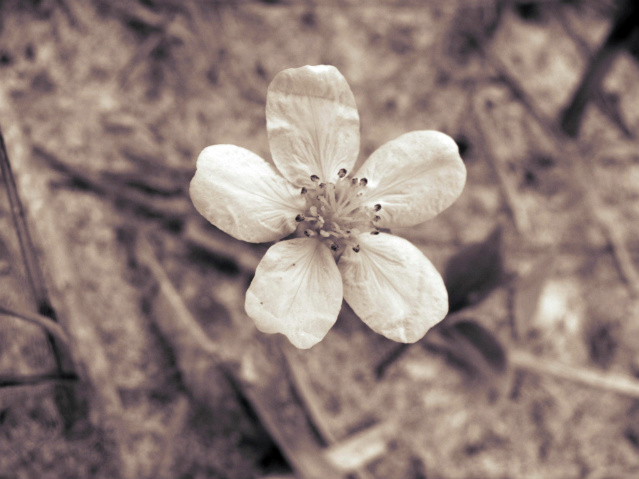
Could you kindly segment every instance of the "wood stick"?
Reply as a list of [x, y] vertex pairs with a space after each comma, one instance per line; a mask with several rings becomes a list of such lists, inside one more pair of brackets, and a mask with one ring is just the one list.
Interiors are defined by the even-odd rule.
[[[37, 306], [38, 312], [43, 312], [48, 309], [52, 311], [45, 284], [44, 278], [38, 260], [36, 252], [26, 219], [26, 214], [19, 196], [1, 128], [0, 131], [0, 173], [5, 184], [10, 205], [12, 218], [18, 239], [27, 275], [27, 279]], [[50, 319], [55, 320], [54, 314]]]
[[605, 390], [630, 397], [639, 398], [639, 381], [630, 377], [614, 374], [600, 372], [590, 369], [580, 368], [559, 363], [555, 361], [544, 359], [526, 352], [515, 351], [511, 351], [509, 355], [509, 359], [513, 367], [522, 370], [552, 376], [560, 379], [564, 379], [594, 388]]
[[47, 263], [46, 271], [56, 272], [47, 277], [53, 294], [51, 298], [61, 324], [71, 340], [73, 357], [76, 368], [74, 369], [82, 379], [81, 388], [75, 387], [74, 391], [91, 396], [93, 406], [90, 413], [92, 422], [100, 426], [114, 442], [114, 460], [122, 477], [135, 477], [136, 458], [131, 456], [126, 446], [128, 440], [126, 427], [123, 420], [123, 408], [121, 400], [112, 379], [112, 371], [99, 337], [91, 322], [86, 319], [89, 310], [83, 299], [83, 290], [77, 282], [75, 265], [68, 251], [66, 240], [61, 232], [55, 212], [46, 208], [54, 204], [50, 194], [45, 174], [33, 174], [40, 168], [27, 153], [26, 144], [12, 111], [4, 106], [11, 103], [0, 94], [0, 118], [7, 119], [4, 136], [22, 147], [15, 149], [13, 164], [17, 177], [17, 185], [34, 207], [29, 211], [33, 219], [33, 225], [38, 237], [47, 239], [44, 259]]
[[375, 446], [372, 454], [370, 454], [371, 449], [362, 449], [356, 450], [349, 438], [341, 443], [329, 428], [322, 408], [308, 380], [307, 375], [297, 360], [289, 344], [284, 344], [283, 349], [286, 362], [290, 372], [290, 378], [293, 385], [303, 403], [312, 423], [316, 428], [325, 445], [330, 448], [323, 451], [328, 460], [336, 467], [344, 471], [350, 472], [359, 479], [372, 479], [372, 475], [364, 468], [366, 464], [387, 451], [386, 439], [373, 441], [370, 437]]
[[10, 316], [21, 319], [36, 325], [42, 328], [59, 342], [59, 344], [63, 345], [66, 351], [70, 346], [70, 341], [68, 335], [59, 324], [46, 317], [37, 314], [24, 311], [17, 311], [7, 308], [0, 304], [0, 314]]
[[521, 86], [508, 72], [505, 66], [497, 59], [486, 54], [487, 61], [499, 72], [500, 77], [527, 109], [552, 141], [556, 150], [569, 164], [571, 171], [585, 198], [588, 208], [592, 213], [612, 249], [613, 256], [618, 266], [620, 274], [634, 298], [639, 300], [639, 275], [624, 240], [623, 234], [615, 221], [606, 213], [598, 194], [590, 185], [595, 183], [587, 174], [583, 164], [576, 165], [574, 158], [587, 158], [589, 153], [580, 147], [575, 140], [563, 134], [553, 127], [553, 123], [540, 112]]

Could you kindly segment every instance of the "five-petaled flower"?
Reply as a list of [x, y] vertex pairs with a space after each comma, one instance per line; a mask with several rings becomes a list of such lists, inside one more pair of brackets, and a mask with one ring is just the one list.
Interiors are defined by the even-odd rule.
[[259, 330], [268, 333], [284, 333], [297, 348], [309, 348], [321, 341], [336, 320], [344, 298], [358, 316], [375, 331], [395, 341], [415, 342], [446, 315], [448, 310], [447, 292], [440, 274], [418, 248], [406, 240], [385, 232], [390, 228], [416, 225], [432, 218], [453, 203], [465, 186], [466, 170], [454, 141], [447, 135], [433, 131], [415, 131], [388, 142], [375, 151], [356, 173], [351, 174], [359, 152], [359, 118], [353, 94], [341, 73], [333, 66], [307, 66], [280, 72], [269, 85], [266, 109], [268, 139], [275, 168], [254, 153], [235, 145], [216, 145], [204, 148], [197, 161], [197, 171], [190, 185], [190, 195], [197, 210], [214, 225], [237, 239], [255, 243], [279, 240], [295, 232], [297, 237], [276, 243], [268, 249], [246, 294], [245, 308]]

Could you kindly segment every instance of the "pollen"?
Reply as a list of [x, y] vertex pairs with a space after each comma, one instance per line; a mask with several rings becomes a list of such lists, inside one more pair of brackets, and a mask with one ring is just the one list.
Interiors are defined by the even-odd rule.
[[377, 204], [371, 207], [364, 204], [368, 182], [366, 178], [353, 178], [347, 175], [347, 170], [341, 168], [332, 182], [324, 178], [321, 183], [318, 175], [311, 175], [312, 184], [302, 189], [302, 194], [306, 201], [305, 209], [297, 215], [295, 219], [300, 225], [297, 232], [308, 237], [315, 237], [325, 242], [332, 252], [337, 255], [341, 254], [349, 248], [356, 252], [360, 251], [358, 236], [365, 233], [378, 234], [379, 230], [375, 224], [382, 218], [377, 214], [381, 209], [381, 205]]

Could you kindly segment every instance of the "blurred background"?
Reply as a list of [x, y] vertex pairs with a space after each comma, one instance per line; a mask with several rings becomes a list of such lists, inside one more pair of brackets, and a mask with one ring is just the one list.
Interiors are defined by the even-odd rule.
[[[605, 0], [208, 0], [0, 0], [0, 125], [6, 148], [0, 155], [0, 478], [329, 478], [638, 478], [639, 474], [639, 46], [637, 2]], [[414, 228], [393, 231], [417, 244], [445, 276], [450, 295], [450, 316], [415, 346], [401, 346], [371, 332], [345, 305], [334, 329], [313, 349], [298, 351], [280, 337], [258, 333], [243, 309], [245, 291], [268, 245], [246, 245], [220, 232], [196, 214], [187, 194], [198, 154], [207, 145], [227, 143], [245, 147], [270, 160], [264, 114], [267, 86], [278, 71], [308, 64], [334, 64], [348, 80], [360, 111], [362, 161], [384, 143], [412, 130], [436, 129], [455, 138], [469, 173], [462, 197], [436, 219]]]

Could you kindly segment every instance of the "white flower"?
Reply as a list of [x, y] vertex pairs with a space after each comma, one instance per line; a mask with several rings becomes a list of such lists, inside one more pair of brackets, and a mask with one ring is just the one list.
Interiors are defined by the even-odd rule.
[[268, 140], [276, 170], [262, 158], [247, 150], [233, 145], [217, 145], [204, 148], [197, 161], [197, 171], [190, 185], [191, 198], [197, 210], [214, 225], [237, 239], [250, 242], [278, 241], [296, 231], [298, 237], [276, 243], [266, 253], [247, 292], [245, 307], [258, 329], [266, 333], [284, 333], [297, 348], [309, 348], [321, 341], [336, 320], [344, 298], [359, 317], [375, 331], [395, 341], [415, 342], [447, 315], [448, 307], [447, 292], [441, 277], [429, 260], [407, 240], [379, 231], [383, 229], [416, 225], [432, 218], [453, 203], [465, 185], [466, 171], [455, 143], [448, 135], [433, 131], [418, 131], [405, 134], [379, 148], [355, 174], [350, 175], [359, 151], [359, 118], [353, 95], [344, 77], [333, 66], [307, 66], [280, 72], [269, 85], [266, 109]]

